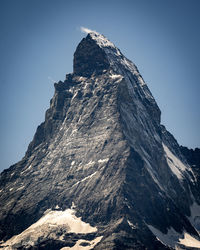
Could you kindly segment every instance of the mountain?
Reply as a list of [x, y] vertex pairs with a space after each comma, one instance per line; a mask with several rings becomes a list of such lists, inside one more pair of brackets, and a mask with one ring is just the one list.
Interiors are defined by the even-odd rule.
[[197, 174], [189, 164], [182, 149], [174, 138], [160, 122], [161, 112], [155, 100], [135, 65], [123, 55], [119, 49], [105, 37], [97, 32], [91, 31], [79, 44], [74, 54], [73, 73], [66, 75], [66, 79], [55, 84], [55, 93], [50, 103], [50, 108], [46, 111], [45, 120], [38, 128], [32, 141], [29, 146], [24, 158], [19, 162], [2, 172], [0, 178], [0, 232], [1, 242], [0, 247], [4, 249], [87, 249], [193, 249], [200, 248], [200, 183]]

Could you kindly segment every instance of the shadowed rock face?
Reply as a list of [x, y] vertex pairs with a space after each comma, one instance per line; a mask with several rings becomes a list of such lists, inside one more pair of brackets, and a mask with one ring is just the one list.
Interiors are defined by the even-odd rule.
[[93, 39], [92, 39], [89, 34], [86, 38], [84, 38], [78, 46], [75, 53], [74, 54], [74, 65], [73, 63], [74, 74], [89, 77], [94, 73], [96, 74], [100, 74], [104, 71], [102, 70], [107, 70], [109, 67], [109, 63], [105, 53], [103, 49], [99, 47]]
[[188, 147], [181, 146], [180, 149], [182, 153], [185, 157], [190, 165], [197, 168], [200, 168], [200, 150], [199, 148], [195, 148], [195, 150], [191, 149], [186, 148]]
[[[160, 111], [151, 93], [134, 64], [126, 58], [113, 44], [100, 34], [93, 32], [81, 41], [74, 55], [74, 73], [66, 75], [66, 79], [55, 84], [55, 92], [45, 116], [45, 120], [38, 128], [24, 158], [19, 162], [1, 173], [0, 182], [0, 236], [5, 242], [0, 245], [4, 247], [34, 249], [60, 249], [64, 247], [90, 246], [96, 249], [166, 249], [175, 248], [185, 231], [198, 239], [200, 202], [198, 179], [182, 154], [179, 146], [175, 139], [160, 123]], [[92, 229], [92, 231], [83, 230], [84, 227]], [[33, 232], [38, 230], [40, 224], [41, 232]], [[175, 232], [173, 238], [169, 232]], [[77, 225], [76, 229], [72, 225]], [[20, 234], [16, 237], [10, 237]]]

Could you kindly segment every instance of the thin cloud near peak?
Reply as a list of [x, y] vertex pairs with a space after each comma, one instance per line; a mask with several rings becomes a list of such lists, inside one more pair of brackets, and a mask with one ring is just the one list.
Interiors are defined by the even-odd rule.
[[97, 32], [94, 30], [92, 30], [82, 26], [80, 28], [81, 32], [86, 33], [87, 34], [93, 32]]

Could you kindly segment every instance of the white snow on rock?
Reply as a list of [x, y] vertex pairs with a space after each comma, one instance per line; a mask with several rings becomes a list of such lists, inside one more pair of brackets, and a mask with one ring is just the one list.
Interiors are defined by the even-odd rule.
[[92, 174], [82, 179], [80, 182], [82, 182], [94, 176], [97, 172], [98, 171], [95, 172]]
[[174, 249], [179, 249], [178, 246], [182, 245], [190, 247], [194, 247], [199, 248], [200, 246], [200, 241], [193, 237], [189, 234], [185, 232], [181, 234], [177, 232], [172, 228], [168, 229], [167, 234], [165, 234], [160, 231], [151, 225], [147, 225], [151, 231], [156, 237], [157, 239], [165, 245], [172, 247]]
[[79, 184], [80, 183], [85, 181], [93, 177], [97, 172], [98, 171], [94, 172], [94, 173], [90, 175], [75, 183], [72, 187], [73, 187]]
[[[28, 168], [21, 172], [21, 176], [23, 174], [32, 168], [32, 166], [31, 164]], [[13, 174], [14, 174], [14, 173], [13, 172]]]
[[133, 223], [128, 220], [127, 221], [129, 225], [132, 229], [136, 229], [136, 227]]
[[104, 158], [106, 159], [99, 159], [98, 162], [101, 163], [108, 162], [109, 158]]
[[123, 78], [122, 77], [122, 76], [118, 74], [112, 74], [109, 76], [113, 79]]
[[97, 43], [101, 48], [104, 47], [113, 47], [113, 48], [116, 46], [105, 37], [99, 33], [95, 31], [93, 31], [89, 33], [93, 40], [95, 40]]
[[186, 169], [186, 166], [171, 152], [167, 146], [163, 143], [163, 147], [166, 155], [167, 162], [172, 172], [176, 175], [178, 179], [182, 180], [183, 178], [183, 173]]
[[[100, 242], [103, 237], [104, 236], [99, 236], [101, 237], [98, 237], [91, 241], [85, 240], [78, 240], [74, 246], [72, 247], [64, 247], [59, 250], [83, 250], [81, 249], [88, 250], [93, 249], [96, 244]], [[81, 246], [81, 243], [87, 243], [89, 244], [85, 246]]]
[[183, 239], [179, 239], [179, 243], [187, 247], [191, 247], [200, 248], [200, 241], [193, 237], [189, 234], [188, 233], [184, 233], [184, 237]]
[[[25, 246], [34, 246], [40, 238], [40, 243], [44, 239], [57, 239], [57, 235], [59, 232], [72, 233], [77, 233], [86, 234], [96, 232], [98, 228], [92, 226], [88, 223], [83, 222], [80, 217], [76, 217], [74, 209], [67, 209], [64, 211], [53, 211], [49, 208], [44, 214], [42, 218], [41, 218], [20, 234], [13, 237], [0, 245], [0, 247], [3, 247], [8, 250], [22, 245]], [[59, 239], [62, 240], [63, 235], [62, 233]]]
[[16, 191], [23, 189], [25, 186], [24, 185], [16, 189]]
[[118, 74], [111, 74], [110, 77], [112, 79], [116, 82], [114, 83], [118, 83], [122, 81], [123, 77], [122, 75]]
[[93, 40], [95, 40], [100, 47], [115, 47], [113, 43], [108, 40], [108, 39], [96, 31], [94, 30], [89, 29], [85, 27], [81, 27], [81, 31], [87, 34], [91, 34], [89, 35], [91, 36]]

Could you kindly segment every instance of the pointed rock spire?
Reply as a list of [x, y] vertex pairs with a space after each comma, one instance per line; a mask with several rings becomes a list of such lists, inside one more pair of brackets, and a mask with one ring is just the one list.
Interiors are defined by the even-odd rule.
[[[74, 73], [67, 75], [64, 82], [55, 83], [55, 92], [45, 116], [45, 122], [38, 127], [36, 134], [24, 158], [19, 162], [0, 174], [0, 241], [0, 248], [7, 249], [53, 249], [65, 249], [65, 247], [81, 248], [81, 243], [86, 243], [90, 248], [101, 249], [170, 249], [184, 245], [184, 237], [189, 235], [190, 239], [198, 241], [200, 207], [199, 176], [198, 170], [193, 172], [181, 153], [179, 145], [174, 138], [160, 123], [160, 111], [151, 93], [135, 65], [122, 54], [118, 48], [102, 35], [90, 30], [88, 35], [80, 42], [74, 55]], [[84, 226], [86, 230], [76, 230]], [[38, 228], [42, 229], [38, 234]]]
[[81, 42], [79, 44], [74, 54], [74, 58], [73, 67], [74, 74], [82, 76], [86, 76], [88, 77], [92, 75], [93, 73], [100, 74], [105, 70], [109, 68], [109, 64], [108, 60], [104, 51], [97, 43], [92, 37], [89, 33], [86, 38], [83, 38]]

